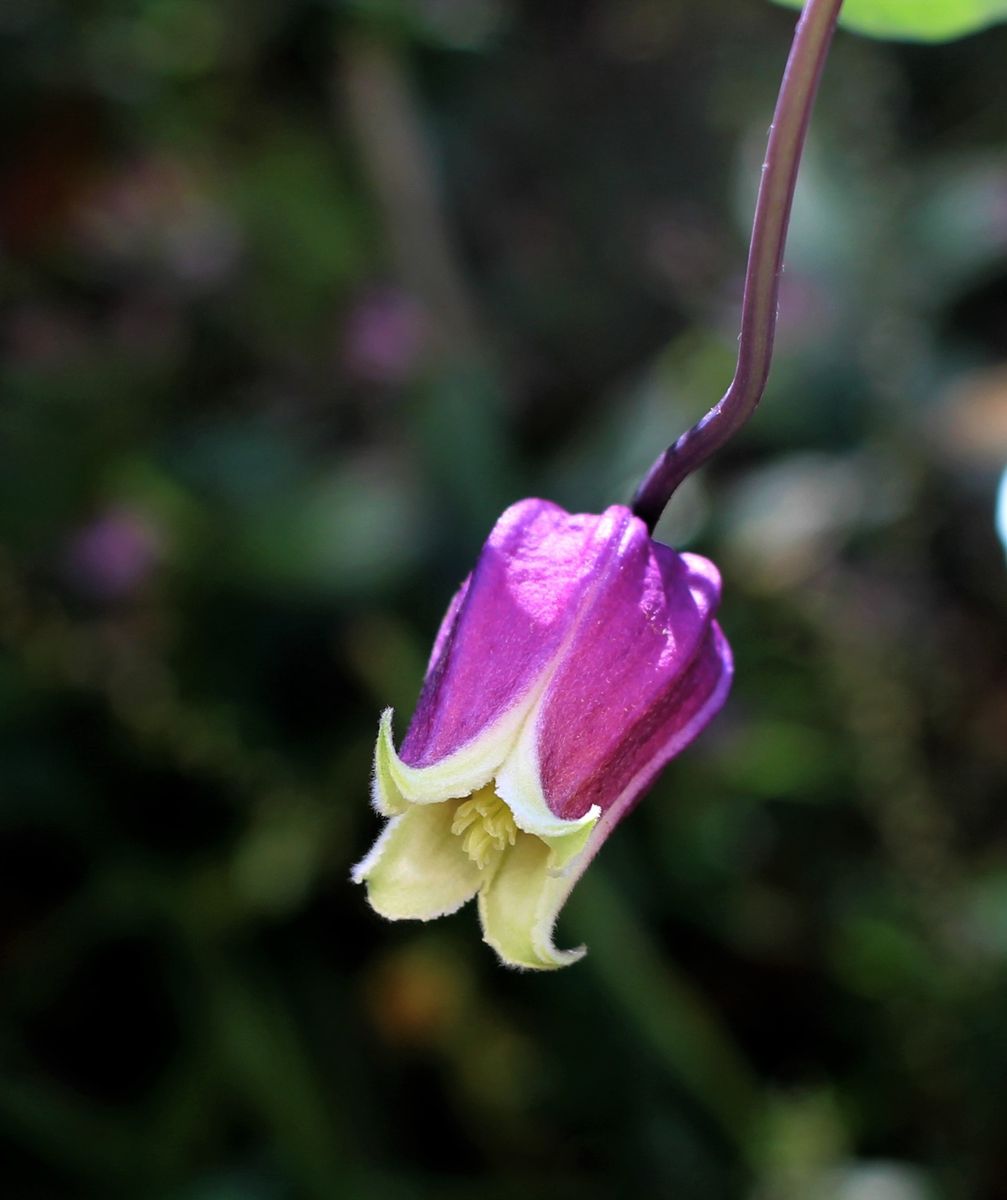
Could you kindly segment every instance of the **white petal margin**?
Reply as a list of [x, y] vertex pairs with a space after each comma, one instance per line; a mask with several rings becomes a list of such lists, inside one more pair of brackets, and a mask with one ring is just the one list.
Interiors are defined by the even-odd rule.
[[495, 790], [508, 806], [519, 829], [538, 837], [550, 847], [549, 870], [554, 873], [563, 870], [584, 848], [601, 812], [597, 804], [578, 819], [565, 819], [557, 816], [549, 809], [542, 786], [538, 760], [536, 730], [537, 708], [527, 722], [516, 744], [497, 774]]
[[496, 872], [480, 891], [478, 905], [484, 941], [492, 947], [505, 965], [532, 970], [554, 969], [572, 964], [586, 953], [585, 947], [562, 951], [553, 945], [553, 926], [579, 872], [571, 872], [567, 877], [551, 874], [549, 868], [550, 848], [533, 836], [519, 835], [516, 844], [505, 853]]
[[375, 768], [372, 792], [374, 808], [385, 816], [403, 812], [411, 804], [427, 805], [468, 796], [487, 784], [511, 750], [530, 709], [541, 694], [543, 679], [528, 693], [523, 702], [515, 705], [479, 735], [458, 750], [435, 763], [425, 767], [412, 767], [403, 762], [395, 750], [392, 731], [392, 709], [386, 709], [382, 714], [375, 754]]
[[369, 903], [379, 915], [392, 920], [405, 919], [431, 920], [455, 912], [477, 893], [484, 875], [465, 853], [460, 839], [451, 833], [451, 826], [457, 807], [453, 802], [436, 805], [410, 807], [405, 813], [391, 819], [368, 855], [353, 869], [352, 880], [358, 883], [366, 881]]

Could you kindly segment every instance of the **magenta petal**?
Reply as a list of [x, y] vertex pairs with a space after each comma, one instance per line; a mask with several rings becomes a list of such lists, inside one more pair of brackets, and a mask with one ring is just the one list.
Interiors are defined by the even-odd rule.
[[520, 703], [530, 703], [562, 649], [613, 539], [632, 518], [626, 509], [611, 509], [601, 516], [572, 515], [550, 502], [532, 499], [513, 505], [498, 520], [468, 581], [456, 597], [440, 630], [415, 715], [399, 752], [403, 762], [412, 767], [431, 766], [466, 745]]
[[730, 683], [732, 664], [729, 649], [712, 617], [720, 596], [720, 578], [713, 564], [695, 555], [681, 555], [650, 539], [642, 522], [634, 518], [626, 529], [540, 703], [535, 726], [535, 742], [543, 792], [551, 812], [566, 819], [576, 819], [596, 804], [604, 814], [617, 803], [625, 812], [664, 765], [695, 736], [723, 703]]

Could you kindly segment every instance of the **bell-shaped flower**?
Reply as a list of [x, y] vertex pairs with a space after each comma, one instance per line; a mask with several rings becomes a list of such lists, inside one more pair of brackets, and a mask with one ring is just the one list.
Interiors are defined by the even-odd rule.
[[619, 505], [599, 515], [570, 514], [552, 503], [533, 499], [517, 503], [500, 516], [470, 576], [453, 599], [436, 639], [418, 706], [398, 752], [393, 743], [391, 709], [382, 715], [375, 756], [373, 802], [388, 822], [368, 856], [353, 869], [356, 882], [366, 881], [370, 904], [385, 918], [427, 920], [451, 913], [477, 895], [484, 938], [507, 964], [537, 970], [567, 965], [585, 950], [556, 950], [551, 932], [561, 906], [594, 854], [671, 758], [692, 741], [725, 701], [733, 672], [729, 647], [713, 617], [721, 594], [718, 571], [708, 560], [655, 543], [641, 520]]

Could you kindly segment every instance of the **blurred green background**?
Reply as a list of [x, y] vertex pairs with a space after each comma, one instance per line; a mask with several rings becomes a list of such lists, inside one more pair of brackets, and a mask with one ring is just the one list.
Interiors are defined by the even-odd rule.
[[719, 562], [738, 681], [725, 711], [604, 849], [561, 917], [560, 944], [589, 943], [585, 962], [549, 976], [506, 973], [481, 942], [472, 909], [430, 926], [382, 924], [347, 878], [379, 827], [366, 799], [378, 711], [394, 703], [402, 733], [442, 609], [505, 504], [534, 493], [584, 512], [624, 499], [658, 451], [717, 398], [730, 378], [753, 189], [794, 14], [754, 0], [6, 0], [0, 8], [0, 339], [0, 1193], [11, 1200], [284, 1200], [655, 1196], [689, 1200], [992, 1200], [1007, 1196], [1007, 571], [993, 515], [1007, 457], [1007, 28], [930, 49], [837, 35], [801, 182], [785, 278], [777, 362], [765, 403], [746, 432], [675, 499], [658, 535]]

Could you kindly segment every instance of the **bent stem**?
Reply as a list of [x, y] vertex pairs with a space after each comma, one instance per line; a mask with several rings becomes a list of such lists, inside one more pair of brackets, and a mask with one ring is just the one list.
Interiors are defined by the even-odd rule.
[[842, 0], [807, 0], [795, 33], [777, 101], [759, 188], [745, 280], [737, 365], [731, 385], [718, 403], [658, 458], [637, 490], [631, 508], [652, 530], [677, 486], [746, 423], [761, 399], [769, 373], [777, 316], [779, 287], [785, 243], [799, 165], [814, 102]]

